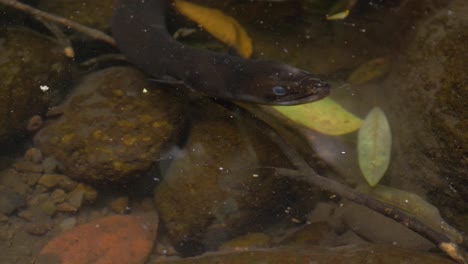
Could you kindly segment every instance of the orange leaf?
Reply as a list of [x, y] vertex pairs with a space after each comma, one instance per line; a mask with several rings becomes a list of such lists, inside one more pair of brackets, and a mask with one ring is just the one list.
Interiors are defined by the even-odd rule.
[[197, 23], [201, 26], [208, 32], [216, 38], [230, 46], [234, 47], [240, 55], [246, 58], [250, 57], [253, 51], [252, 41], [251, 40], [247, 33], [239, 23], [233, 18], [216, 9], [201, 6], [181, 0], [174, 0], [175, 8], [183, 15]]

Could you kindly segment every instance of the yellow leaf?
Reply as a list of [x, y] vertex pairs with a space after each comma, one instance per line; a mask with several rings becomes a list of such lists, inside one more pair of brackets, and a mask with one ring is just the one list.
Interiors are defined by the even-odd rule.
[[326, 18], [328, 20], [342, 20], [349, 16], [350, 11], [347, 8], [346, 10], [336, 13], [332, 15], [327, 15]]
[[180, 0], [174, 0], [175, 8], [183, 15], [197, 23], [213, 36], [226, 44], [235, 48], [240, 55], [246, 58], [250, 57], [253, 51], [252, 41], [247, 33], [239, 23], [233, 18], [216, 9], [201, 6], [188, 2]]
[[273, 108], [288, 118], [306, 127], [328, 135], [340, 135], [352, 132], [358, 129], [362, 125], [362, 120], [346, 110], [330, 98], [325, 98], [319, 101], [307, 104], [291, 106], [273, 106]]
[[375, 186], [383, 176], [389, 165], [391, 148], [391, 133], [389, 124], [383, 111], [379, 107], [375, 107], [369, 112], [362, 125], [359, 131], [358, 138], [358, 160], [361, 171], [364, 177], [370, 186]]
[[355, 70], [352, 72], [348, 78], [348, 82], [352, 84], [358, 84], [356, 85], [364, 84], [382, 77], [389, 71], [390, 65], [388, 59], [384, 58], [376, 58], [365, 63], [361, 65]]

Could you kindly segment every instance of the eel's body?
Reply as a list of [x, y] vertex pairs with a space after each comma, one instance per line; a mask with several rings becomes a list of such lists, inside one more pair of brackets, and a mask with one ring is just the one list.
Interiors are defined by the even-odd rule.
[[330, 87], [324, 82], [304, 71], [278, 62], [259, 60], [251, 60], [195, 48], [183, 44], [173, 39], [167, 31], [165, 20], [165, 13], [168, 0], [118, 0], [116, 5], [112, 23], [112, 32], [119, 48], [129, 61], [148, 74], [159, 79], [168, 76], [184, 82], [188, 86], [211, 97], [244, 101], [262, 104], [281, 105], [294, 105], [318, 100], [328, 95]]

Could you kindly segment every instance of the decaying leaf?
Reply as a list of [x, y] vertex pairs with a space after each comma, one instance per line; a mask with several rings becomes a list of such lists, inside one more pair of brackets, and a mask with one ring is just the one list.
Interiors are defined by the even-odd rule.
[[359, 85], [367, 83], [380, 78], [387, 74], [390, 68], [390, 64], [387, 58], [376, 58], [365, 63], [361, 65], [355, 70], [352, 72], [348, 78], [348, 82], [352, 84]]
[[375, 186], [383, 176], [387, 169], [389, 164], [391, 152], [391, 133], [389, 124], [383, 111], [379, 107], [375, 107], [369, 112], [362, 125], [359, 131], [358, 138], [358, 160], [361, 171], [364, 177], [370, 186]]
[[328, 20], [342, 20], [349, 16], [350, 11], [347, 9], [345, 10], [331, 15], [327, 15], [326, 18]]
[[329, 16], [328, 14], [326, 17], [327, 20], [340, 20], [344, 19], [349, 16], [350, 11], [354, 6], [357, 2], [357, 0], [337, 0], [331, 7], [328, 11]]
[[416, 194], [402, 190], [378, 184], [376, 187], [369, 191], [375, 198], [399, 208], [411, 214], [435, 230], [440, 231], [445, 234], [448, 235], [451, 240], [457, 243], [461, 243], [463, 240], [463, 236], [454, 228], [447, 223], [441, 216], [437, 207], [431, 204], [421, 197]]
[[197, 23], [213, 36], [226, 44], [235, 48], [240, 55], [246, 58], [250, 57], [253, 51], [253, 47], [252, 42], [248, 34], [238, 22], [238, 21], [231, 17], [216, 9], [201, 6], [188, 2], [180, 0], [174, 1], [176, 10], [180, 12], [183, 15]]
[[307, 104], [292, 106], [274, 106], [273, 108], [288, 118], [306, 127], [324, 134], [331, 135], [340, 135], [352, 132], [358, 129], [362, 125], [362, 120], [346, 110], [330, 98], [325, 98], [319, 101]]

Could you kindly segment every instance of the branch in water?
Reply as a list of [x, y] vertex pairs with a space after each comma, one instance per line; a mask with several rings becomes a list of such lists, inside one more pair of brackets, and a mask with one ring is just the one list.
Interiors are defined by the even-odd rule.
[[459, 263], [468, 263], [467, 257], [461, 245], [464, 241], [457, 243], [450, 240], [447, 235], [438, 232], [429, 227], [411, 215], [392, 205], [386, 204], [368, 195], [359, 192], [338, 182], [320, 175], [312, 168], [308, 164], [298, 152], [291, 146], [266, 122], [261, 119], [255, 117], [247, 110], [240, 106], [234, 106], [228, 103], [227, 107], [231, 109], [234, 108], [233, 112], [241, 112], [241, 116], [254, 120], [254, 123], [260, 125], [263, 132], [279, 146], [281, 150], [298, 170], [285, 169], [277, 168], [275, 172], [277, 176], [282, 176], [306, 182], [324, 191], [330, 192], [368, 208], [396, 221], [424, 237], [439, 247], [444, 252]]
[[110, 36], [101, 31], [88, 27], [68, 19], [42, 11], [20, 2], [15, 0], [0, 0], [0, 3], [13, 8], [29, 14], [43, 20], [59, 24], [87, 35], [92, 38], [102, 41], [113, 46], [117, 46], [115, 40]]

